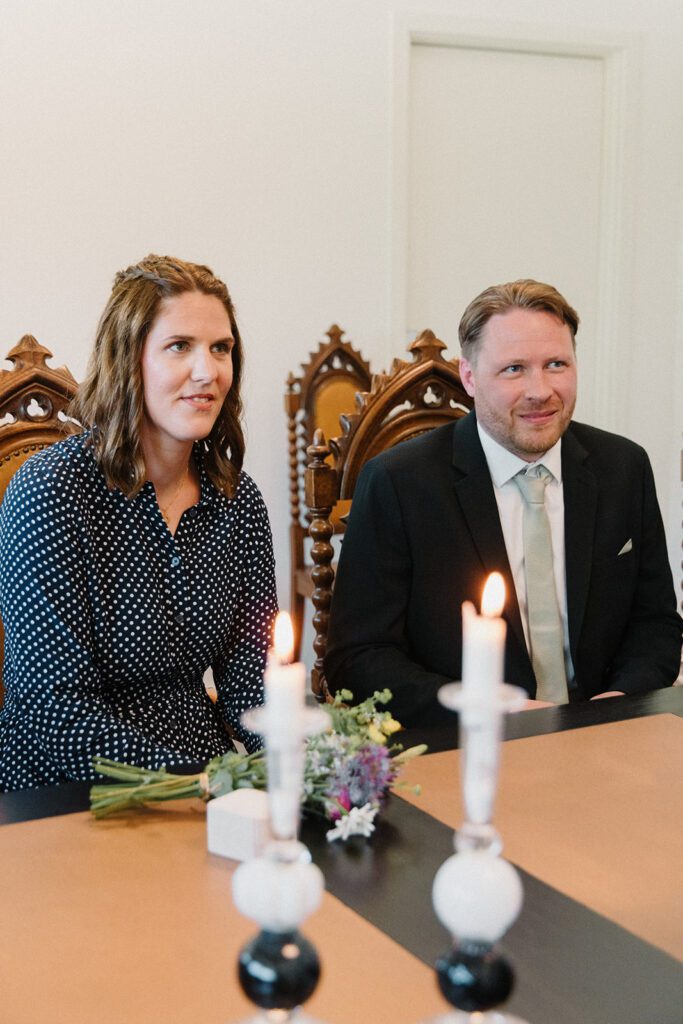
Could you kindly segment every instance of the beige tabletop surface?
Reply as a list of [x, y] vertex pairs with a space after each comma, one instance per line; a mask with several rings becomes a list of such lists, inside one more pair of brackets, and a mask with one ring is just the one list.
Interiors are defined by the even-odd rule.
[[[503, 744], [500, 785], [494, 821], [504, 841], [504, 856], [552, 886], [683, 961], [683, 718], [666, 714], [510, 741]], [[417, 806], [455, 829], [462, 819], [459, 773], [459, 750], [419, 758], [407, 766], [403, 779], [422, 784], [420, 796], [404, 796]]]
[[[228, 1024], [252, 1012], [235, 979], [239, 948], [257, 932], [257, 926], [233, 910], [230, 885], [234, 863], [207, 853], [203, 805], [187, 801], [98, 822], [84, 812], [3, 826], [0, 830], [0, 914], [4, 929], [0, 960], [0, 1023], [7, 1024]], [[683, 802], [679, 793], [683, 759], [683, 721], [676, 716], [660, 715], [507, 742], [504, 747], [496, 823], [504, 838], [506, 856], [540, 878], [683, 961]], [[322, 908], [305, 922], [303, 932], [317, 945], [323, 965], [323, 981], [305, 1009], [330, 1023], [408, 1024], [445, 1010], [431, 969], [333, 897], [326, 894]], [[408, 799], [452, 828], [461, 821], [457, 751], [426, 756], [409, 765], [403, 777], [422, 784], [422, 796]]]
[[[184, 802], [182, 807], [168, 805], [115, 820], [94, 821], [86, 812], [4, 826], [0, 831], [0, 914], [3, 936], [0, 958], [0, 1021], [4, 1024], [227, 1024], [252, 1015], [254, 1009], [242, 994], [235, 975], [239, 948], [259, 931], [257, 925], [236, 913], [231, 901], [231, 876], [236, 863], [207, 853], [204, 809], [200, 803]], [[400, 1024], [445, 1010], [432, 970], [327, 893], [322, 907], [301, 928], [320, 953], [324, 974], [318, 990], [306, 1005], [306, 1011], [333, 1024], [355, 1021]]]

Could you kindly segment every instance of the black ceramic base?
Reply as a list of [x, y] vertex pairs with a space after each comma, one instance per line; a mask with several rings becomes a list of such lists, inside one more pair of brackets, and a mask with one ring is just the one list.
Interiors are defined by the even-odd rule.
[[240, 954], [238, 964], [239, 981], [244, 992], [253, 1003], [264, 1009], [275, 1009], [290, 1010], [304, 1003], [316, 988], [320, 975], [320, 963], [315, 948], [296, 930], [284, 933], [262, 931], [244, 947]]
[[456, 1008], [468, 1012], [482, 1012], [498, 1006], [508, 998], [514, 986], [514, 972], [509, 962], [490, 945], [479, 943], [461, 943], [439, 958], [435, 965], [440, 989], [447, 1001]]

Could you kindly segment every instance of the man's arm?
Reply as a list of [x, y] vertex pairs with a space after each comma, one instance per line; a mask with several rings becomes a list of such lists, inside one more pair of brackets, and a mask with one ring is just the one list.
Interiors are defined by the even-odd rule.
[[392, 714], [405, 725], [434, 725], [452, 721], [452, 714], [437, 704], [436, 693], [449, 678], [427, 670], [412, 658], [406, 627], [412, 572], [412, 553], [403, 518], [400, 499], [384, 464], [376, 460], [365, 466], [356, 486], [348, 528], [344, 537], [332, 603], [328, 647], [325, 663], [328, 685], [332, 692], [344, 688], [351, 690], [357, 702], [387, 686], [393, 693]]
[[672, 685], [678, 675], [680, 667], [682, 621], [676, 610], [676, 602], [662, 519], [657, 500], [654, 479], [649, 460], [643, 451], [642, 484], [642, 530], [638, 552], [639, 560], [638, 578], [629, 621], [624, 633], [622, 642], [605, 681], [607, 691], [637, 692]]

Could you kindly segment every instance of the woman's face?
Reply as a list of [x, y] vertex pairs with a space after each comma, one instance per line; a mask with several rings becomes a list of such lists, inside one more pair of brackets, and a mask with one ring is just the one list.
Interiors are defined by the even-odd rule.
[[163, 301], [143, 347], [141, 363], [144, 403], [142, 446], [149, 444], [163, 449], [205, 438], [210, 434], [231, 385], [233, 376], [232, 353], [234, 342], [229, 316], [222, 302], [216, 297], [197, 292], [186, 292]]

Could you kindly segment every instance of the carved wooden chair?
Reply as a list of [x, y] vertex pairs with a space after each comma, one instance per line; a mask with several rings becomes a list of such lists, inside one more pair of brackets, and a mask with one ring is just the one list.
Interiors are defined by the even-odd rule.
[[326, 647], [330, 605], [334, 580], [333, 549], [330, 540], [334, 529], [333, 514], [342, 501], [349, 507], [360, 470], [368, 459], [397, 444], [466, 414], [474, 405], [461, 383], [458, 359], [446, 360], [442, 354], [446, 347], [430, 330], [424, 330], [409, 347], [413, 362], [395, 359], [390, 373], [373, 375], [369, 391], [358, 395], [357, 412], [342, 416], [343, 433], [326, 441], [323, 431], [318, 430], [308, 450], [309, 459], [305, 480], [305, 494], [312, 541], [311, 556], [314, 564], [311, 570], [315, 660], [312, 672], [312, 688], [317, 700], [324, 701], [328, 696], [323, 664]]
[[[13, 365], [11, 370], [0, 369], [0, 503], [13, 474], [30, 455], [64, 437], [69, 431], [67, 409], [77, 390], [77, 383], [66, 367], [54, 369], [47, 366], [46, 361], [53, 354], [30, 335], [25, 335], [6, 357]], [[3, 698], [2, 675], [4, 635], [0, 621], [0, 706]]]
[[[302, 376], [296, 377], [290, 372], [286, 383], [285, 406], [288, 423], [290, 498], [290, 608], [294, 627], [295, 659], [299, 658], [303, 628], [305, 601], [314, 593], [310, 574], [311, 565], [306, 560], [307, 525], [302, 512], [307, 449], [313, 441], [315, 431], [320, 428], [326, 436], [336, 435], [340, 429], [340, 416], [354, 409], [356, 393], [369, 389], [371, 377], [369, 365], [352, 345], [343, 339], [344, 331], [334, 323], [326, 333], [329, 341], [320, 343], [318, 351], [311, 354], [308, 362], [302, 365]], [[333, 530], [340, 530], [339, 517], [344, 510], [335, 508], [331, 520]]]

